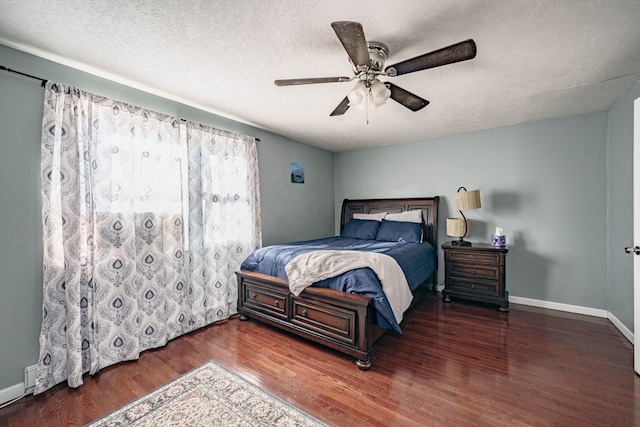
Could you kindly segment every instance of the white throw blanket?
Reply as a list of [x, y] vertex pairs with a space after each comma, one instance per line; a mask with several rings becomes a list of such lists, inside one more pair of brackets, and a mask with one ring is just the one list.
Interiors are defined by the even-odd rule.
[[301, 254], [292, 259], [285, 267], [288, 278], [290, 291], [297, 296], [308, 286], [315, 282], [336, 276], [352, 269], [367, 267], [371, 268], [379, 278], [384, 292], [389, 302], [397, 322], [401, 322], [404, 312], [409, 306], [413, 298], [403, 271], [394, 258], [385, 254], [370, 252], [343, 250], [319, 250]]

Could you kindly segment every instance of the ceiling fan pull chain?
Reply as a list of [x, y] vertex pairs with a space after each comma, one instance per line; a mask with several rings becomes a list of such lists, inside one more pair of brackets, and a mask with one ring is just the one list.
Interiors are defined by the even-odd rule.
[[372, 88], [368, 87], [366, 92], [365, 93], [365, 105], [366, 123], [368, 126], [369, 122], [369, 118], [368, 114], [369, 106], [369, 99], [371, 95], [371, 89]]

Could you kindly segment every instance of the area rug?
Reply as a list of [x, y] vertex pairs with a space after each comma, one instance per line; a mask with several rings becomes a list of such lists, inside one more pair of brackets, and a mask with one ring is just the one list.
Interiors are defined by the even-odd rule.
[[167, 384], [107, 415], [89, 424], [90, 427], [122, 426], [148, 427], [173, 426], [316, 426], [326, 426], [323, 423], [245, 380], [212, 361], [210, 361]]

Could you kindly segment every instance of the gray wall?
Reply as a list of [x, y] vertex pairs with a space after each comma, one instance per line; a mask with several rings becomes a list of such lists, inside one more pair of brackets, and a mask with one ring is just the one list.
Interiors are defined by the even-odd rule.
[[609, 209], [607, 228], [608, 268], [607, 281], [608, 309], [625, 325], [634, 332], [633, 303], [633, 257], [623, 252], [624, 247], [633, 245], [633, 122], [634, 100], [640, 97], [640, 81], [609, 109], [608, 151], [608, 190], [607, 205]]
[[[40, 165], [40, 126], [43, 109], [42, 103], [43, 91], [38, 82], [29, 79], [9, 77], [6, 72], [0, 72], [0, 390], [22, 381], [22, 368], [36, 362], [38, 354], [38, 338], [42, 308], [42, 236], [39, 169]], [[0, 45], [0, 65], [9, 66], [4, 49]]]
[[[1, 71], [0, 79], [0, 390], [23, 382], [23, 367], [36, 363], [38, 354], [38, 339], [41, 320], [42, 288], [42, 238], [40, 190], [40, 130], [42, 117], [43, 91], [38, 81]], [[77, 86], [85, 90], [165, 113], [235, 132], [251, 135], [261, 139], [258, 148], [260, 174], [263, 244], [267, 244], [325, 236], [334, 232], [333, 179], [333, 154], [313, 147], [159, 97], [0, 45], [0, 65], [41, 77]], [[305, 164], [305, 184], [290, 184], [290, 161]]]
[[[510, 249], [507, 260], [507, 285], [510, 295], [600, 309], [607, 309], [606, 279], [607, 157], [607, 111], [467, 133], [386, 147], [364, 149], [335, 154], [336, 203], [345, 198], [422, 196], [441, 195], [439, 243], [447, 241], [445, 221], [448, 216], [460, 217], [452, 201], [459, 186], [481, 190], [482, 208], [464, 213], [472, 221], [469, 241], [488, 242], [497, 225], [504, 229]], [[442, 250], [440, 252], [439, 282], [444, 280]]]

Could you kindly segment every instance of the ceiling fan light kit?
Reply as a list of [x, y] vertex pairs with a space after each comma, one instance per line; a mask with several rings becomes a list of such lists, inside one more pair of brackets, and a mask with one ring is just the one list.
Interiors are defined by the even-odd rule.
[[412, 111], [418, 111], [428, 105], [429, 101], [391, 83], [379, 81], [378, 76], [392, 77], [467, 60], [472, 59], [476, 56], [477, 50], [475, 42], [471, 39], [428, 53], [406, 60], [384, 68], [385, 63], [389, 53], [388, 47], [380, 42], [367, 42], [361, 23], [349, 21], [338, 21], [331, 24], [338, 38], [346, 51], [353, 69], [354, 77], [331, 77], [276, 80], [275, 85], [280, 86], [287, 86], [322, 83], [335, 83], [358, 80], [353, 88], [334, 110], [330, 115], [335, 116], [344, 114], [352, 105], [362, 109], [375, 108], [385, 103], [390, 98]]
[[362, 110], [366, 107], [376, 108], [385, 103], [389, 98], [391, 94], [391, 90], [386, 87], [380, 80], [374, 79], [371, 83], [362, 80], [358, 81], [352, 90], [348, 93], [349, 107], [354, 106]]

